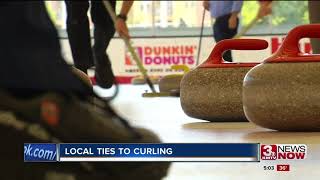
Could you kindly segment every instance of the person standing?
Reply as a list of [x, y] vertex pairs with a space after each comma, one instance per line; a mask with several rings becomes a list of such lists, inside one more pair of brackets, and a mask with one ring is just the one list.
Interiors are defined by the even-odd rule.
[[[213, 25], [213, 35], [216, 42], [218, 42], [225, 39], [230, 39], [234, 37], [237, 33], [238, 26], [239, 24], [239, 20], [238, 16], [241, 10], [243, 3], [243, 1], [209, 1], [205, 0], [204, 2], [203, 0], [203, 7], [210, 12], [212, 18], [215, 18], [215, 21]], [[226, 51], [223, 56], [224, 60], [227, 61], [232, 62], [232, 58], [231, 51]]]
[[[91, 1], [91, 10], [90, 10], [92, 21], [94, 25], [94, 44], [92, 49], [91, 46], [91, 42], [88, 17], [87, 12], [89, 8], [89, 1], [65, 1], [67, 12], [67, 31], [75, 67], [86, 73], [89, 68], [95, 65], [95, 75], [97, 84], [104, 88], [108, 88], [112, 87], [115, 78], [112, 69], [111, 62], [107, 53], [106, 52], [110, 42], [113, 37], [116, 29], [120, 36], [129, 37], [128, 29], [126, 23], [127, 15], [132, 6], [134, 1], [123, 1], [121, 10], [116, 19], [116, 24], [114, 24], [110, 16], [104, 6], [102, 1]], [[114, 10], [116, 6], [116, 0], [109, 0], [109, 1]]]

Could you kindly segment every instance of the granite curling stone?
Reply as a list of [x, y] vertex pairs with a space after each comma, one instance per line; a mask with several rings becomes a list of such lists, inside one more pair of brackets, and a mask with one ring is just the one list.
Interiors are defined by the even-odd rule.
[[242, 100], [242, 85], [244, 76], [251, 68], [258, 63], [228, 63], [224, 62], [222, 56], [225, 51], [233, 49], [236, 50], [261, 50], [267, 48], [268, 44], [265, 40], [249, 39], [229, 39], [218, 42], [211, 53], [208, 59], [194, 70], [191, 71], [184, 76], [181, 82], [180, 99], [182, 108], [187, 115], [191, 117], [216, 122], [247, 122], [243, 111]]
[[305, 38], [320, 38], [320, 24], [312, 24], [299, 26], [291, 30], [276, 53], [261, 64], [250, 70], [245, 77], [243, 85], [243, 102], [245, 114], [249, 121], [266, 128], [282, 131], [320, 131], [320, 79], [318, 78], [320, 74], [320, 55], [304, 54], [300, 52], [298, 44], [300, 39]]
[[167, 75], [163, 77], [159, 80], [159, 88], [160, 92], [180, 92], [180, 83], [185, 73], [189, 72], [190, 70], [188, 66], [184, 65], [174, 65], [170, 68], [173, 70], [180, 71], [178, 70], [183, 70], [183, 74], [173, 74]]
[[[136, 85], [141, 85], [146, 84], [146, 81], [144, 77], [139, 75], [140, 76], [133, 77], [131, 80], [131, 84]], [[159, 76], [149, 76], [150, 79], [153, 84], [158, 84], [159, 80]]]

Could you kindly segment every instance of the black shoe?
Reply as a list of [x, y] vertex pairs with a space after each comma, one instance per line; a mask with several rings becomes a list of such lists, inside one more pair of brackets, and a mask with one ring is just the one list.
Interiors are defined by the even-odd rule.
[[[37, 123], [42, 127], [47, 130], [50, 135], [62, 142], [69, 143], [75, 142], [80, 143], [160, 143], [159, 138], [152, 132], [145, 129], [132, 127], [128, 122], [116, 114], [106, 102], [96, 97], [81, 98], [71, 95], [66, 95], [55, 93], [45, 93], [28, 99], [24, 98], [23, 99], [13, 96], [5, 91], [0, 91], [0, 110], [5, 111], [9, 111], [15, 114], [15, 116], [25, 122]], [[99, 179], [160, 179], [166, 176], [170, 163], [166, 162], [121, 162], [117, 163], [113, 162], [108, 162], [100, 163], [88, 163], [93, 169], [90, 174], [82, 175], [85, 170], [76, 172], [69, 170], [78, 179]], [[47, 168], [54, 167], [56, 173], [59, 165], [52, 163]], [[16, 172], [21, 174], [36, 171], [26, 171]], [[42, 164], [38, 168], [44, 168], [47, 164]], [[66, 166], [60, 171], [67, 172]], [[16, 162], [10, 162], [21, 164], [21, 159]], [[1, 171], [6, 172], [5, 166]]]
[[101, 86], [100, 87], [108, 89], [111, 88], [115, 81], [115, 77], [113, 72], [112, 67], [110, 63], [106, 62], [107, 63], [97, 63], [95, 67], [95, 76], [97, 85]]

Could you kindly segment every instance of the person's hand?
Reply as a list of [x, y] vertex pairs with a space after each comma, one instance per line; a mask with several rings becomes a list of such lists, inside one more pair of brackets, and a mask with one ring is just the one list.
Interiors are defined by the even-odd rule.
[[208, 0], [204, 0], [206, 1], [203, 1], [203, 5], [204, 9], [206, 9], [208, 12], [210, 9], [210, 5]]
[[258, 14], [258, 18], [262, 18], [272, 13], [272, 5], [270, 1], [262, 1], [261, 0], [259, 9]]
[[228, 25], [229, 29], [235, 29], [237, 26], [237, 15], [231, 15], [228, 21]]
[[126, 22], [122, 19], [121, 18], [117, 18], [115, 24], [115, 28], [118, 33], [120, 37], [125, 37], [129, 39], [130, 37]]

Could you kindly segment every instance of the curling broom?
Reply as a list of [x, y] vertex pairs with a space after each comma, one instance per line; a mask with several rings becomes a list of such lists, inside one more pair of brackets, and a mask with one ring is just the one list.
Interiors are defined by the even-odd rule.
[[[258, 16], [258, 13], [255, 17], [248, 25], [241, 29], [241, 31], [232, 39], [236, 39], [239, 38], [247, 33], [251, 28], [257, 24], [259, 20], [264, 18], [263, 16], [262, 18]], [[267, 5], [270, 7], [272, 7], [272, 2], [271, 2]]]
[[260, 18], [257, 16], [248, 24], [248, 25], [241, 29], [241, 31], [232, 39], [237, 39], [244, 35], [245, 34], [255, 25], [256, 25]]
[[[148, 77], [146, 69], [144, 68], [141, 60], [137, 54], [136, 53], [134, 49], [131, 44], [130, 40], [126, 37], [121, 37], [124, 41], [128, 49], [136, 63], [143, 76], [146, 80], [146, 81], [150, 88], [153, 93], [155, 93], [156, 92], [154, 87], [149, 77]], [[103, 3], [110, 16], [114, 23], [115, 25], [116, 21], [116, 15], [109, 1], [103, 1]]]
[[[176, 93], [174, 92], [159, 93], [157, 92], [156, 91], [153, 84], [147, 74], [147, 72], [145, 68], [143, 66], [142, 62], [140, 58], [136, 53], [134, 49], [131, 44], [130, 40], [129, 39], [125, 37], [121, 37], [124, 41], [128, 49], [136, 63], [138, 67], [150, 88], [152, 92], [150, 93], [147, 92], [142, 95], [144, 97], [165, 97], [176, 96]], [[116, 21], [116, 15], [109, 1], [103, 1], [103, 3], [105, 7], [112, 19], [115, 24]]]

